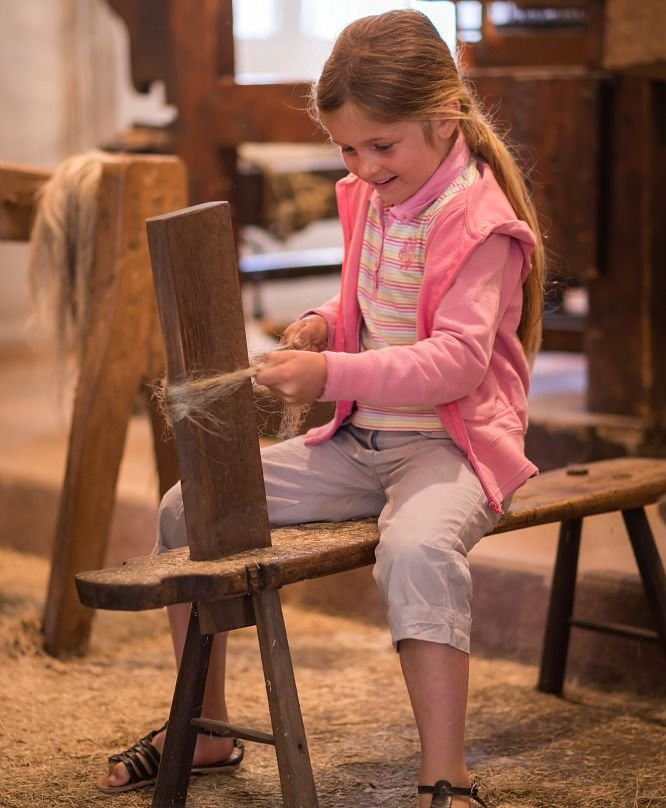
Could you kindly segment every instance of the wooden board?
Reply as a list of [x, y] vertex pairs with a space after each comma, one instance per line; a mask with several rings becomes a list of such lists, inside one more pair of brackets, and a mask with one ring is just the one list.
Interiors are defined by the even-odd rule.
[[[208, 203], [150, 219], [147, 224], [153, 272], [166, 353], [168, 379], [172, 381], [191, 376], [205, 368], [206, 373], [219, 374], [249, 366], [239, 283], [228, 203]], [[228, 424], [228, 429], [221, 435], [183, 420], [174, 424], [190, 550], [193, 560], [207, 560], [271, 543], [251, 387], [249, 379], [239, 391], [214, 403], [214, 414], [219, 423]]]
[[[375, 519], [339, 523], [315, 523], [272, 530], [272, 547], [247, 551], [216, 561], [190, 562], [187, 547], [161, 555], [129, 560], [123, 567], [84, 573], [77, 576], [77, 586], [82, 603], [97, 608], [124, 610], [142, 610], [180, 602], [217, 600], [278, 587], [285, 584], [344, 571], [373, 563], [378, 531]], [[666, 491], [666, 460], [620, 458], [592, 463], [574, 470], [560, 469], [533, 478], [515, 495], [511, 509], [501, 520], [493, 532], [497, 533], [597, 514], [640, 507], [658, 500]]]

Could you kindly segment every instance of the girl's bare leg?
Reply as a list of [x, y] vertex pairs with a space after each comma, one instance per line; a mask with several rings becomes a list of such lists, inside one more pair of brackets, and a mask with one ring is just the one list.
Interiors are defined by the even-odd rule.
[[[202, 716], [227, 721], [228, 717], [225, 699], [225, 675], [227, 634], [216, 634], [214, 640], [203, 704]], [[233, 747], [233, 740], [228, 738], [220, 738], [199, 734], [195, 750], [194, 763], [198, 765], [207, 765], [223, 760], [231, 755]], [[187, 604], [179, 604], [167, 608], [173, 644], [177, 664], [179, 668], [190, 616], [191, 607]], [[97, 781], [100, 786], [118, 787], [128, 782], [129, 777], [124, 764], [117, 764], [110, 768], [108, 773]], [[161, 754], [165, 733], [159, 733], [151, 742]]]
[[[447, 780], [455, 787], [468, 787], [470, 782], [464, 755], [464, 735], [469, 672], [469, 655], [448, 645], [412, 639], [406, 639], [399, 642], [399, 654], [404, 677], [414, 713], [421, 744], [421, 761], [418, 784], [433, 785], [439, 780]], [[419, 797], [419, 808], [429, 808], [433, 796], [425, 794]], [[456, 797], [451, 805], [468, 805], [468, 799]]]

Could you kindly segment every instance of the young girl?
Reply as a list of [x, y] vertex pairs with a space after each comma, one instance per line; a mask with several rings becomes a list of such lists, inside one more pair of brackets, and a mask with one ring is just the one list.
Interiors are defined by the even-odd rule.
[[[342, 32], [312, 92], [312, 108], [319, 123], [339, 147], [350, 174], [338, 184], [338, 201], [345, 246], [340, 295], [286, 328], [285, 340], [293, 349], [269, 354], [256, 380], [289, 404], [306, 404], [318, 399], [338, 402], [334, 421], [308, 434], [265, 449], [262, 454], [269, 514], [272, 525], [378, 516], [380, 533], [374, 576], [387, 605], [387, 616], [416, 720], [421, 746], [418, 806], [483, 804], [467, 772], [463, 747], [468, 678], [471, 585], [467, 553], [495, 525], [513, 492], [537, 471], [523, 453], [529, 365], [539, 345], [544, 259], [535, 213], [520, 172], [510, 154], [477, 107], [448, 50], [427, 17], [415, 11], [396, 11], [355, 21]], [[153, 782], [165, 733], [158, 729], [116, 759], [98, 785], [107, 792], [129, 790]], [[206, 771], [234, 770], [243, 752], [230, 740], [199, 736], [194, 767]], [[187, 543], [179, 486], [167, 493], [161, 507], [159, 545], [162, 550]], [[204, 704], [204, 715], [227, 720], [224, 692], [225, 637], [217, 635]], [[185, 606], [169, 609], [176, 654], [179, 660], [190, 610]]]

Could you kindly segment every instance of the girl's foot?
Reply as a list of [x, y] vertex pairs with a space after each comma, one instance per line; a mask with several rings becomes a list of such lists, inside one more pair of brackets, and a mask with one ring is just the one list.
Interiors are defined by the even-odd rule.
[[[97, 780], [97, 787], [105, 793], [115, 793], [139, 789], [154, 784], [166, 734], [166, 725], [147, 735], [126, 751], [110, 758], [108, 772]], [[233, 739], [201, 734], [197, 737], [192, 768], [193, 772], [208, 773], [236, 771], [243, 757], [243, 746]]]
[[478, 796], [478, 788], [476, 784], [461, 786], [452, 786], [448, 780], [438, 780], [433, 786], [423, 785], [418, 787], [419, 799], [419, 808], [436, 808], [440, 806], [447, 806], [447, 808], [465, 808], [472, 805], [479, 805], [483, 808], [488, 808], [486, 803]]

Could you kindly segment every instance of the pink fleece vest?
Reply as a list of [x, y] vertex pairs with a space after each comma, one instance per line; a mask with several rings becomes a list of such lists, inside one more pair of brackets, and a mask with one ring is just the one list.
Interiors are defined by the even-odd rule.
[[[474, 391], [460, 399], [437, 406], [436, 410], [445, 429], [467, 456], [487, 495], [490, 506], [501, 514], [501, 502], [538, 471], [524, 454], [524, 436], [527, 425], [528, 364], [521, 350], [509, 354], [494, 351], [484, 378]], [[431, 258], [427, 263], [417, 309], [417, 335], [419, 340], [427, 338], [432, 332], [434, 315], [440, 302], [470, 254], [492, 233], [507, 235], [518, 243], [524, 258], [520, 277], [524, 280], [530, 270], [530, 255], [535, 243], [529, 227], [518, 219], [487, 165], [478, 160], [479, 178], [444, 207], [431, 230], [427, 246]], [[363, 235], [372, 189], [360, 179], [349, 176], [337, 183], [338, 203], [345, 247], [339, 301], [332, 301], [317, 310], [329, 323], [330, 348], [335, 352], [358, 353], [361, 316], [356, 293]], [[307, 432], [306, 441], [311, 446], [329, 439], [352, 411], [353, 400], [338, 400], [335, 415], [330, 423]], [[469, 158], [469, 150], [460, 136], [451, 152], [432, 179], [445, 183], [454, 178]], [[393, 214], [406, 219], [420, 212], [428, 201], [420, 191], [396, 209]], [[345, 362], [341, 354], [335, 361]]]

